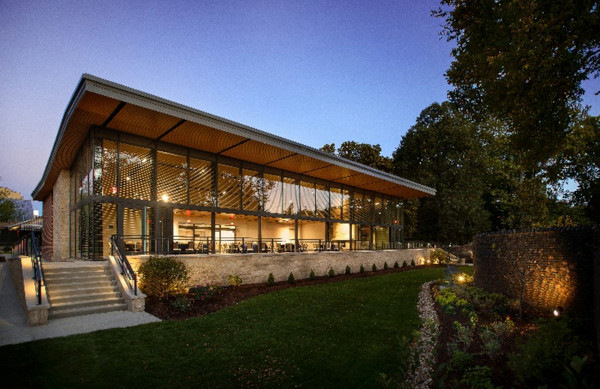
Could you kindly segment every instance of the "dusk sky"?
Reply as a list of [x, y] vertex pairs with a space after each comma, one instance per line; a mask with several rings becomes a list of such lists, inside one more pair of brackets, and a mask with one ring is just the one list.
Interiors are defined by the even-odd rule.
[[[0, 185], [20, 192], [28, 199], [42, 176], [65, 109], [83, 72], [91, 74], [317, 148], [327, 143], [339, 144], [347, 140], [381, 145], [385, 156], [390, 156], [422, 110], [432, 103], [445, 101], [449, 87], [443, 76], [451, 61], [451, 45], [439, 36], [442, 21], [430, 16], [430, 11], [438, 7], [439, 1], [164, 1], [50, 1], [0, 0]], [[600, 89], [600, 79], [584, 83], [587, 92], [584, 103], [592, 107], [591, 114], [600, 115], [600, 97], [592, 94]]]

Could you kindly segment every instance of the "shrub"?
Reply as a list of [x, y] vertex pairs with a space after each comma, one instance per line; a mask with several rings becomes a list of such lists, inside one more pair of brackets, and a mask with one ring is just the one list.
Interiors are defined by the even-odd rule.
[[242, 286], [243, 280], [238, 275], [228, 275], [228, 283], [229, 285], [235, 287], [239, 287], [241, 284]]
[[362, 274], [365, 272], [365, 269], [363, 265], [361, 264], [360, 266], [359, 273]]
[[267, 281], [267, 285], [271, 286], [274, 285], [275, 280], [274, 279], [273, 273], [269, 273], [269, 275]]
[[171, 305], [176, 311], [181, 312], [187, 312], [191, 310], [191, 305], [190, 301], [186, 298], [182, 296], [180, 296], [175, 299], [171, 304]]
[[415, 259], [411, 260], [411, 266], [415, 267], [414, 266], [416, 265], [414, 260]]
[[492, 369], [487, 366], [476, 366], [470, 368], [464, 373], [462, 378], [460, 382], [464, 387], [473, 388], [495, 388], [491, 380], [492, 376]]
[[372, 267], [372, 271], [375, 272], [377, 271], [377, 268], [376, 264], [373, 264]]
[[218, 291], [217, 287], [208, 284], [205, 286], [199, 285], [195, 287], [190, 288], [189, 292], [195, 295], [195, 297], [194, 295], [195, 300], [204, 301], [211, 299]]
[[483, 328], [480, 332], [480, 338], [482, 342], [483, 346], [483, 350], [486, 355], [492, 359], [494, 359], [500, 354], [501, 350], [501, 339], [492, 329], [488, 328]]
[[345, 274], [347, 275], [351, 274], [351, 268], [347, 265], [345, 269]]
[[187, 284], [189, 280], [189, 271], [184, 263], [173, 257], [155, 257], [153, 256], [140, 266], [138, 271], [141, 277], [140, 284], [140, 290], [148, 296], [155, 296], [161, 298], [170, 294], [178, 294], [185, 293]]
[[332, 267], [331, 266], [328, 272], [328, 276], [331, 278], [335, 276], [335, 273]]
[[473, 342], [473, 336], [474, 338], [473, 330], [467, 326], [463, 326], [459, 321], [454, 321], [452, 325], [456, 332], [455, 339], [455, 344], [459, 349], [463, 351], [467, 351]]
[[399, 267], [399, 265], [397, 261], [396, 261], [393, 266], [394, 269], [398, 269]]
[[295, 283], [295, 279], [293, 274], [291, 271], [288, 277], [288, 281], [290, 284], [294, 284]]
[[389, 268], [388, 263], [386, 262], [384, 262], [384, 267], [383, 268], [384, 270], [388, 270]]
[[464, 371], [468, 368], [472, 366], [474, 359], [474, 355], [470, 353], [459, 350], [456, 350], [452, 353], [451, 358], [450, 365], [449, 369], [460, 372]]
[[309, 275], [309, 279], [312, 280], [316, 279], [316, 277], [315, 273], [313, 269], [312, 268]]
[[407, 262], [405, 261], [403, 261], [402, 267], [404, 268], [408, 266]]
[[582, 339], [577, 335], [580, 331], [576, 330], [568, 318], [564, 318], [560, 320], [542, 321], [538, 322], [538, 329], [524, 341], [518, 343], [517, 352], [509, 355], [508, 367], [514, 372], [517, 379], [524, 387], [536, 387], [540, 385], [553, 383], [556, 385], [561, 379], [562, 366], [567, 366], [575, 355], [585, 354], [587, 347], [582, 343]]
[[430, 260], [432, 264], [448, 264], [450, 257], [444, 250], [437, 248], [430, 252], [429, 260]]

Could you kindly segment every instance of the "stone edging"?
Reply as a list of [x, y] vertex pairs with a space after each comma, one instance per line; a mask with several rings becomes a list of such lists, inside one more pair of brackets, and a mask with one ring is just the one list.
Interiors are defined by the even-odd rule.
[[419, 315], [422, 323], [419, 334], [419, 339], [411, 345], [411, 352], [412, 358], [408, 375], [405, 383], [408, 387], [415, 388], [430, 388], [432, 383], [432, 378], [433, 368], [436, 358], [435, 353], [435, 349], [439, 335], [439, 320], [435, 308], [431, 288], [438, 281], [430, 281], [422, 284], [418, 299], [418, 305]]

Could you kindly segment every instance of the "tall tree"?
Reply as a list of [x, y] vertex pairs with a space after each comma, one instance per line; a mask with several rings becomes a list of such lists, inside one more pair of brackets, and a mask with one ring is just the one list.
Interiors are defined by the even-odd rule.
[[534, 174], [542, 169], [543, 164], [555, 156], [562, 146], [575, 114], [574, 108], [584, 92], [580, 83], [591, 76], [599, 76], [600, 69], [600, 2], [595, 0], [480, 0], [441, 0], [442, 8], [432, 13], [445, 20], [443, 32], [449, 41], [456, 41], [456, 48], [451, 51], [454, 59], [445, 76], [454, 87], [449, 96], [461, 109], [479, 119], [489, 115], [508, 121], [511, 131], [511, 141], [530, 172]]
[[344, 158], [387, 172], [392, 172], [391, 158], [381, 155], [382, 147], [378, 144], [373, 145], [365, 143], [360, 143], [353, 141], [345, 141], [337, 148], [337, 152], [334, 143], [323, 145], [320, 150], [338, 155], [340, 157]]
[[482, 146], [478, 139], [477, 128], [449, 103], [445, 102], [441, 104], [434, 103], [422, 111], [415, 124], [407, 132], [393, 156], [394, 173], [436, 189], [436, 196], [420, 199], [417, 212], [417, 230], [414, 237], [444, 243], [462, 243], [470, 241], [474, 233], [488, 230], [488, 214], [484, 208], [483, 195], [485, 188], [485, 173]]
[[[0, 187], [0, 222], [5, 222], [14, 221], [17, 216], [17, 210], [13, 201], [10, 197], [11, 192], [8, 188]], [[2, 180], [0, 176], [0, 181]]]

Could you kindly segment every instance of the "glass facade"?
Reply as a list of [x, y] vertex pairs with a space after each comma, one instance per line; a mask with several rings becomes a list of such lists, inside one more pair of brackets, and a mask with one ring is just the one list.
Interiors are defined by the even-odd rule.
[[220, 156], [132, 137], [121, 139], [119, 134], [105, 129], [92, 129], [71, 168], [70, 215], [70, 248], [72, 258], [99, 259], [108, 256], [110, 235], [115, 234], [123, 238], [128, 252], [224, 252], [299, 251], [318, 249], [374, 249], [394, 247], [401, 235], [401, 200], [385, 195]]

